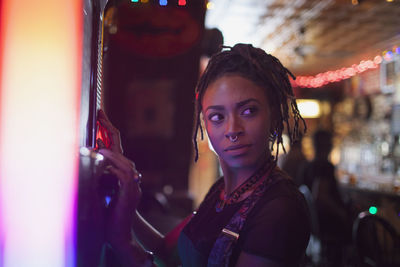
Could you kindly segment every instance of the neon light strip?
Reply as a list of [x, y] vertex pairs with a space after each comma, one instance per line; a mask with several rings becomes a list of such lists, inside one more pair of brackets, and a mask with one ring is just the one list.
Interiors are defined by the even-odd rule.
[[329, 83], [340, 81], [351, 77], [364, 72], [370, 69], [378, 68], [384, 59], [388, 61], [392, 59], [393, 55], [396, 54], [400, 55], [400, 47], [394, 45], [392, 51], [383, 51], [382, 56], [378, 55], [374, 57], [374, 59], [367, 60], [363, 60], [358, 64], [354, 64], [350, 67], [345, 67], [337, 70], [320, 73], [314, 76], [297, 76], [296, 80], [291, 80], [292, 86], [305, 87], [314, 88], [321, 87]]
[[368, 70], [377, 68], [382, 61], [382, 56], [377, 56], [372, 60], [368, 60], [362, 61], [358, 64], [353, 64], [351, 67], [343, 68], [333, 71], [329, 71], [322, 73], [320, 73], [315, 76], [297, 76], [296, 80], [292, 81], [292, 86], [306, 87], [313, 88], [321, 87], [329, 83], [336, 82], [343, 80], [364, 72]]
[[24, 1], [4, 0], [1, 3], [0, 56], [0, 124], [0, 213], [1, 237], [0, 244], [3, 244], [0, 266], [8, 267], [33, 266], [74, 266], [74, 222], [78, 160], [78, 120], [81, 73], [82, 4], [80, 0], [58, 1], [48, 0]]

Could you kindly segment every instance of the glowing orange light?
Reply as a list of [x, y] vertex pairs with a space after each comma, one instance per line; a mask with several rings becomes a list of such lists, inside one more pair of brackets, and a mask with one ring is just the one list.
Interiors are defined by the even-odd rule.
[[77, 176], [78, 118], [81, 77], [82, 15], [82, 0], [59, 1], [49, 0], [23, 1], [3, 0], [0, 3], [0, 72], [0, 227], [0, 247], [4, 248], [0, 258], [0, 265], [5, 267], [24, 266], [74, 266], [74, 214]]

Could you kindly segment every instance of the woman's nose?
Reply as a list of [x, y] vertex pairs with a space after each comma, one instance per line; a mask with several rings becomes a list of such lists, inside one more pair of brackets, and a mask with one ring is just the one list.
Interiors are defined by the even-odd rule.
[[241, 120], [235, 116], [231, 116], [228, 120], [227, 126], [226, 128], [226, 132], [225, 136], [228, 138], [232, 136], [236, 136], [243, 135], [244, 131], [244, 129]]

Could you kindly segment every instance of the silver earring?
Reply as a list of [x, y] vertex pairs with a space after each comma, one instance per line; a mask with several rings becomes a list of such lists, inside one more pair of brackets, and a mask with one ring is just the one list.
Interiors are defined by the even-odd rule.
[[229, 140], [232, 142], [236, 142], [238, 139], [238, 135], [234, 135], [236, 136], [229, 136]]

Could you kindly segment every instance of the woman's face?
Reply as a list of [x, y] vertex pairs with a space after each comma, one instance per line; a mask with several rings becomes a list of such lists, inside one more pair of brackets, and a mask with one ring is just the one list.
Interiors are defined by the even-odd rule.
[[219, 78], [209, 85], [204, 94], [202, 101], [202, 111], [208, 135], [212, 145], [219, 158], [229, 166], [234, 168], [247, 167], [257, 167], [261, 162], [265, 160], [268, 151], [268, 138], [270, 133], [271, 123], [271, 116], [270, 109], [267, 98], [262, 88], [251, 81], [238, 75], [226, 75]]

